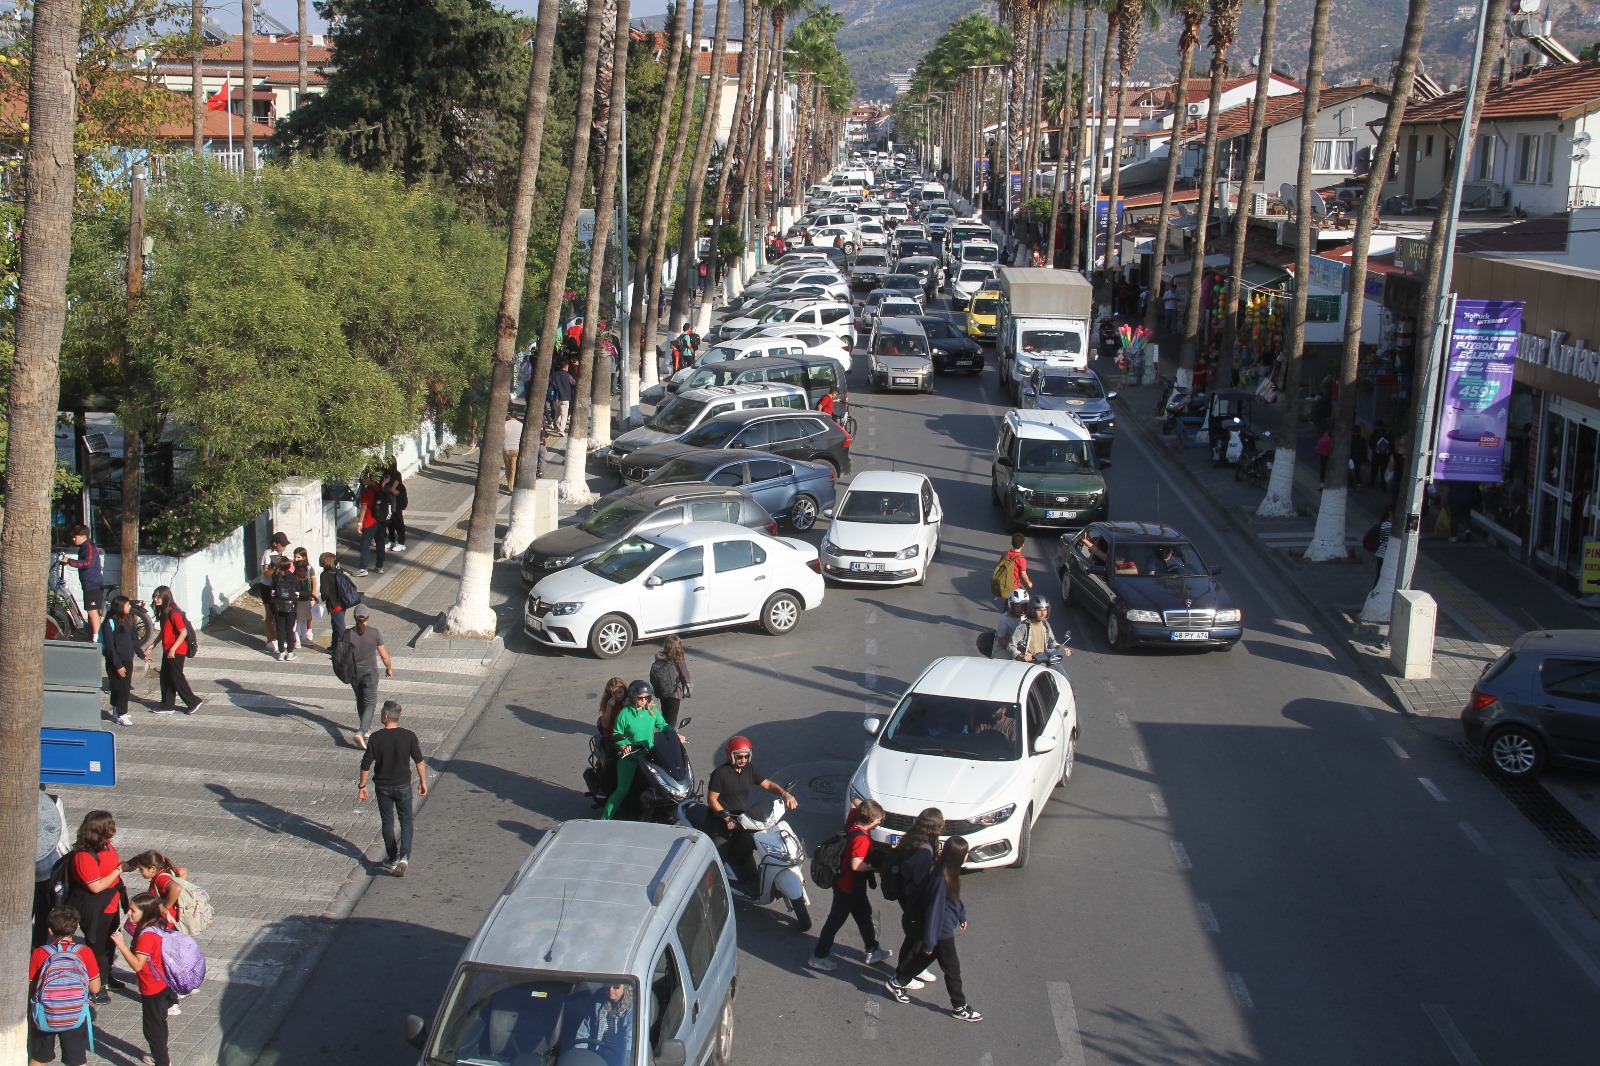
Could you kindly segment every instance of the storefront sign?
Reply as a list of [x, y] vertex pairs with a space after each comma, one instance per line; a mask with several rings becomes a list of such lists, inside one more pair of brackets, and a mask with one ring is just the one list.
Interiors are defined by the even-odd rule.
[[1434, 477], [1439, 480], [1500, 482], [1523, 302], [1514, 301], [1457, 300], [1446, 358], [1444, 392], [1434, 464]]
[[1586, 538], [1582, 543], [1582, 553], [1580, 577], [1581, 592], [1585, 594], [1600, 593], [1600, 539]]
[[1345, 281], [1347, 266], [1343, 262], [1319, 256], [1312, 255], [1309, 262], [1308, 278], [1312, 287], [1321, 289], [1327, 293], [1344, 293]]
[[[1097, 266], [1105, 266], [1107, 253], [1107, 237], [1111, 224], [1111, 213], [1110, 198], [1106, 196], [1098, 196], [1095, 203], [1094, 236], [1094, 258]], [[1124, 234], [1124, 211], [1125, 201], [1119, 197], [1116, 204], [1115, 219], [1115, 235], [1119, 242]]]
[[1422, 237], [1400, 236], [1396, 241], [1394, 261], [1396, 268], [1418, 275], [1425, 273], [1425, 263], [1428, 247], [1428, 241]]

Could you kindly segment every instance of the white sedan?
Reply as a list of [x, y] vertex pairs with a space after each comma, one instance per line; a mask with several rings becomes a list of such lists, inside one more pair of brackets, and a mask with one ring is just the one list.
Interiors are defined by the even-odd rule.
[[914, 682], [885, 721], [868, 717], [863, 724], [874, 739], [850, 786], [851, 801], [875, 799], [887, 812], [884, 822], [871, 833], [874, 840], [896, 844], [921, 810], [937, 806], [945, 816], [945, 836], [964, 836], [970, 847], [966, 868], [1024, 867], [1031, 856], [1031, 833], [1055, 789], [1068, 783], [1073, 773], [1078, 726], [1073, 691], [1066, 676], [1042, 665], [967, 657], [943, 657], [932, 662]]
[[839, 247], [848, 255], [856, 250], [859, 238], [854, 227], [848, 228], [841, 226], [820, 226], [808, 231], [806, 243], [813, 247]]
[[821, 548], [823, 575], [836, 581], [869, 584], [922, 584], [939, 544], [943, 510], [928, 478], [920, 473], [871, 469], [856, 475], [839, 506], [823, 513], [832, 521]]
[[603, 660], [623, 654], [636, 640], [655, 639], [676, 633], [757, 622], [771, 635], [791, 633], [803, 612], [820, 606], [825, 592], [815, 548], [801, 541], [776, 537], [728, 523], [692, 523], [628, 537], [590, 562], [551, 574], [532, 588], [524, 608], [524, 633], [544, 645], [567, 649], [586, 648]]
[[887, 246], [889, 237], [888, 233], [884, 225], [876, 221], [865, 221], [857, 225], [861, 246], [866, 248]]
[[823, 332], [817, 328], [791, 324], [755, 326], [740, 332], [738, 339], [747, 339], [757, 337], [781, 338], [796, 342], [804, 347], [806, 356], [831, 358], [839, 363], [842, 371], [848, 374], [852, 365], [852, 357], [849, 344], [846, 339], [835, 334]]

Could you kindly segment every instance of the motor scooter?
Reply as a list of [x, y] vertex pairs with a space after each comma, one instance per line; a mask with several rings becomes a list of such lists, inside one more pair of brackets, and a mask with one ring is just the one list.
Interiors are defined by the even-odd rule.
[[1249, 430], [1244, 430], [1239, 435], [1241, 450], [1235, 468], [1236, 481], [1248, 480], [1258, 486], [1264, 484], [1271, 474], [1273, 449], [1270, 444], [1271, 432], [1266, 430], [1258, 434]]
[[1208, 409], [1208, 398], [1205, 392], [1196, 392], [1186, 386], [1173, 386], [1165, 407], [1162, 429], [1163, 434], [1170, 434], [1181, 421], [1187, 428], [1196, 428], [1204, 419]]
[[[758, 863], [756, 876], [748, 881], [740, 880], [737, 872], [724, 860], [724, 866], [732, 894], [737, 898], [762, 906], [781, 899], [794, 915], [798, 932], [807, 932], [813, 926], [809, 911], [809, 899], [802, 870], [807, 857], [804, 845], [786, 821], [787, 807], [780, 801], [774, 801], [764, 816], [754, 816], [749, 812], [739, 814], [735, 819], [740, 828], [752, 833], [756, 847], [754, 857]], [[697, 793], [678, 804], [675, 823], [704, 831], [712, 812]]]
[[[639, 756], [631, 789], [619, 811], [627, 819], [662, 824], [673, 824], [679, 804], [696, 799], [692, 763], [676, 731], [664, 730], [657, 732], [650, 750]], [[616, 754], [608, 751], [608, 742], [597, 733], [591, 738], [588, 765], [583, 773], [587, 792], [597, 807], [605, 803], [615, 785]], [[683, 718], [678, 729], [686, 728], [693, 718]]]

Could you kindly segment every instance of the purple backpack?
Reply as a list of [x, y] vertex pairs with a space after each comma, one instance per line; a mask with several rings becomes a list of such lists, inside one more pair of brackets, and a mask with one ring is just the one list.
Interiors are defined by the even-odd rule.
[[173, 992], [181, 996], [189, 995], [200, 987], [206, 975], [206, 961], [200, 948], [194, 939], [186, 933], [171, 929], [161, 929], [162, 946], [160, 969], [163, 977]]

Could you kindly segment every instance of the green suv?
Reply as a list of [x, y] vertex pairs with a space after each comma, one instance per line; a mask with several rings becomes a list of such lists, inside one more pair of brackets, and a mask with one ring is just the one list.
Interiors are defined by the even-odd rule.
[[1107, 484], [1099, 471], [1110, 463], [1098, 458], [1090, 430], [1074, 415], [1065, 412], [1012, 409], [1002, 422], [992, 463], [992, 498], [1004, 513], [1011, 528], [1019, 530], [1035, 527], [1075, 530], [1109, 517]]

